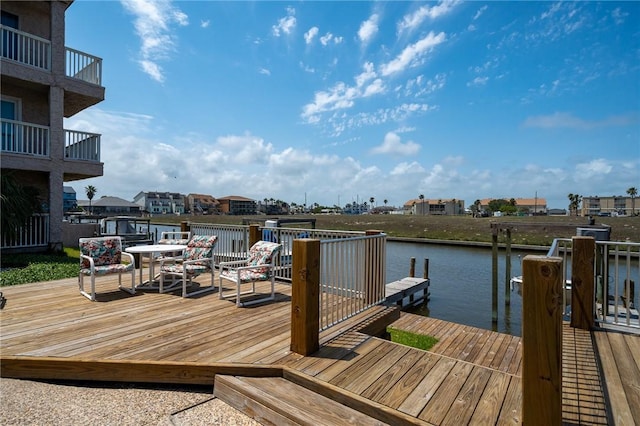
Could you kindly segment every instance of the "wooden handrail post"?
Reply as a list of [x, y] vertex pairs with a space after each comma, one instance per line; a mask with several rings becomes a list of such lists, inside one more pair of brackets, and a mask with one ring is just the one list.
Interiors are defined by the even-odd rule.
[[188, 221], [181, 221], [180, 224], [180, 231], [183, 232], [189, 232], [190, 230], [190, 225]]
[[260, 229], [259, 225], [255, 224], [251, 224], [249, 227], [249, 242], [248, 247], [252, 247], [255, 243], [261, 240], [261, 236]]
[[411, 257], [410, 260], [410, 266], [409, 273], [409, 277], [415, 277], [415, 269], [416, 259], [415, 257]]
[[595, 323], [594, 314], [594, 299], [595, 285], [594, 276], [595, 254], [595, 239], [591, 237], [576, 236], [572, 238], [572, 246], [571, 287], [571, 319], [570, 323], [572, 327], [588, 330], [592, 329]]
[[291, 351], [307, 356], [319, 350], [319, 297], [320, 275], [320, 239], [295, 239], [293, 243], [292, 260], [292, 292], [291, 315]]
[[562, 259], [557, 257], [535, 256], [529, 255], [524, 258], [522, 267], [523, 273], [522, 298], [523, 306], [522, 337], [523, 350], [522, 367], [522, 422], [528, 425], [562, 425], [562, 316], [563, 312], [562, 299]]

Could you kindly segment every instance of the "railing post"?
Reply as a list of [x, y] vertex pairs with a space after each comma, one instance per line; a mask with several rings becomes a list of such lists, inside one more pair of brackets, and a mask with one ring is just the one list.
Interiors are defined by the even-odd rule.
[[[376, 303], [380, 297], [384, 295], [384, 284], [382, 276], [384, 269], [385, 254], [380, 251], [380, 246], [377, 239], [367, 239], [365, 243], [365, 271], [365, 303], [367, 306]], [[383, 232], [379, 230], [368, 230], [364, 232], [366, 236], [380, 235]], [[415, 263], [414, 265], [414, 274], [415, 272]]]
[[183, 232], [189, 232], [190, 230], [190, 226], [188, 221], [181, 221], [180, 224], [180, 231]]
[[410, 258], [410, 262], [409, 277], [415, 277], [415, 269], [416, 259], [417, 258], [414, 257]]
[[522, 292], [523, 310], [522, 333], [523, 354], [522, 363], [522, 420], [525, 425], [560, 425], [562, 421], [562, 304], [562, 259], [557, 257], [536, 256], [528, 255], [523, 260], [523, 279]]
[[592, 237], [574, 236], [572, 239], [572, 246], [571, 287], [571, 319], [570, 323], [572, 327], [588, 330], [592, 329], [594, 324], [594, 295], [595, 287], [594, 276], [595, 254], [595, 239]]
[[293, 243], [292, 260], [292, 292], [291, 315], [291, 351], [307, 356], [319, 350], [319, 308], [320, 264], [320, 239], [295, 239]]
[[249, 227], [249, 242], [248, 247], [252, 247], [255, 243], [261, 240], [261, 234], [260, 232], [259, 225], [255, 224], [251, 224]]

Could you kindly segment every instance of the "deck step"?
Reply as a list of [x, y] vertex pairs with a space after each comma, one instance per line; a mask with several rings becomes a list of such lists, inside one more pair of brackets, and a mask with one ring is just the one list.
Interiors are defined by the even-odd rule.
[[214, 395], [233, 407], [246, 414], [263, 424], [284, 425], [344, 425], [348, 424], [361, 425], [383, 425], [387, 424], [294, 383], [282, 377], [268, 377], [264, 378], [216, 375], [214, 389]]

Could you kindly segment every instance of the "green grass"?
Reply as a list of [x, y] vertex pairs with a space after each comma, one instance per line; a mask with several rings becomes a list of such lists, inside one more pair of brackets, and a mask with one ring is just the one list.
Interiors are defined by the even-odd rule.
[[427, 350], [431, 349], [438, 341], [438, 339], [432, 336], [418, 334], [394, 328], [390, 326], [386, 328], [392, 342], [420, 349]]
[[63, 253], [45, 254], [11, 254], [3, 255], [1, 263], [2, 269], [8, 268], [0, 273], [0, 287], [29, 283], [69, 278], [78, 276], [79, 268], [79, 250], [75, 249], [65, 248]]

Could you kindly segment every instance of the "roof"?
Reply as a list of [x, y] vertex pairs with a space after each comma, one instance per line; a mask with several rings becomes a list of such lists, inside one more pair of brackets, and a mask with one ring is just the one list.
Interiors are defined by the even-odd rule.
[[404, 206], [411, 206], [415, 204], [419, 204], [423, 203], [427, 204], [434, 205], [441, 203], [445, 203], [450, 202], [457, 199], [426, 199], [428, 198], [423, 199], [415, 198], [417, 199], [412, 199], [405, 202]]
[[[540, 206], [544, 206], [548, 203], [545, 198], [515, 198], [516, 206], [533, 206], [535, 205]], [[510, 197], [503, 198], [489, 198], [480, 200], [481, 205], [487, 205], [493, 200], [504, 199], [508, 201], [512, 198]]]
[[[99, 199], [91, 201], [91, 205], [95, 207], [108, 207], [112, 206], [123, 207], [135, 207], [139, 208], [139, 205], [129, 201], [123, 199], [118, 197], [108, 196], [104, 196]], [[80, 206], [84, 205], [88, 206], [89, 204], [88, 200], [79, 200], [78, 203]]]
[[218, 201], [224, 200], [235, 201], [243, 201], [254, 202], [255, 200], [240, 196], [232, 195], [229, 196], [221, 197], [218, 198]]

